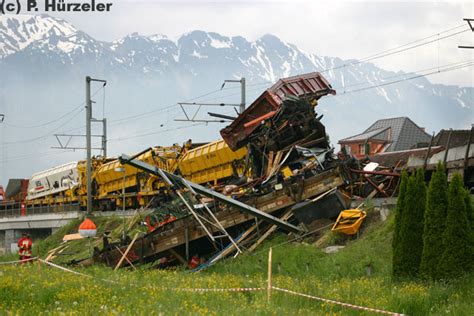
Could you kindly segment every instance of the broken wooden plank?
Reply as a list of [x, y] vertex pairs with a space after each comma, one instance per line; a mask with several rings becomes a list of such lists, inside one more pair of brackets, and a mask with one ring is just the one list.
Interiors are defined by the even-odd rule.
[[[358, 209], [362, 207], [366, 202], [374, 197], [379, 191], [376, 189], [374, 189], [367, 197], [363, 202], [356, 207]], [[378, 189], [383, 189], [384, 185], [384, 183], [381, 183], [378, 187]]]
[[123, 253], [121, 258], [114, 269], [115, 272], [119, 267], [120, 267], [128, 253], [132, 247], [139, 235], [139, 233], [136, 233], [130, 244], [128, 246], [125, 252]]
[[45, 261], [49, 261], [53, 259], [56, 255], [56, 253], [57, 253], [62, 250], [68, 247], [70, 245], [63, 243], [61, 245], [55, 248], [48, 251], [47, 258], [46, 256]]
[[265, 174], [267, 178], [270, 174], [273, 168], [274, 156], [274, 152], [272, 151], [270, 151], [268, 155], [268, 161], [266, 173]]
[[84, 237], [78, 233], [73, 233], [75, 234], [67, 234], [63, 236], [63, 241], [69, 241], [83, 239]]
[[[136, 270], [135, 266], [132, 263], [128, 258], [129, 257], [125, 256], [125, 260], [131, 265], [134, 270]], [[114, 247], [119, 251], [122, 256], [125, 254], [120, 250], [121, 249], [117, 246]]]
[[[276, 225], [272, 225], [248, 250], [250, 252], [251, 252], [259, 245], [272, 233], [277, 229], [277, 226]], [[281, 218], [281, 220], [286, 221], [290, 218], [293, 214], [291, 210], [288, 210]]]
[[[235, 248], [234, 244], [231, 244], [230, 246], [226, 248], [209, 262], [212, 264], [224, 257], [228, 255], [235, 250]], [[251, 226], [251, 227], [235, 240], [235, 243], [240, 243], [246, 238], [257, 228], [258, 224], [258, 223], [255, 224]]]
[[271, 168], [269, 173], [267, 174], [267, 178], [268, 178], [274, 174], [278, 169], [280, 166], [281, 158], [282, 160], [283, 151], [278, 151], [275, 156], [272, 163], [272, 168]]
[[383, 184], [385, 183], [381, 183], [380, 185], [376, 187], [377, 188], [373, 190], [367, 197], [367, 199], [371, 199], [375, 197], [375, 195], [383, 189], [385, 185]]

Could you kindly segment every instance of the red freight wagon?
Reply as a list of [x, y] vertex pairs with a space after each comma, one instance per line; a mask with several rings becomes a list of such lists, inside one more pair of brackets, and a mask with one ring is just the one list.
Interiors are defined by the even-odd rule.
[[25, 201], [27, 194], [29, 180], [27, 179], [10, 179], [7, 186], [5, 193], [6, 200], [18, 203], [21, 203]]
[[248, 141], [248, 137], [259, 125], [258, 123], [275, 115], [286, 97], [290, 96], [299, 97], [305, 97], [313, 100], [317, 100], [323, 96], [330, 94], [336, 94], [327, 80], [318, 72], [305, 74], [281, 79], [271, 87], [265, 91], [241, 114], [228, 126], [220, 131], [222, 137], [232, 150], [236, 150], [244, 146]]

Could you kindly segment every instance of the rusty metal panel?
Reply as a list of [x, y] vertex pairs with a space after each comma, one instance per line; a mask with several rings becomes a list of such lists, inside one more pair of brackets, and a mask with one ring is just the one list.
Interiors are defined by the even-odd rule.
[[337, 93], [332, 88], [328, 81], [318, 72], [305, 74], [281, 79], [271, 87], [265, 91], [237, 118], [231, 124], [220, 131], [221, 135], [229, 146], [234, 151], [243, 146], [247, 138], [260, 124], [245, 124], [261, 117], [268, 118], [268, 113], [279, 109], [282, 103], [288, 96], [299, 97], [305, 97], [311, 100], [317, 100], [324, 95]]

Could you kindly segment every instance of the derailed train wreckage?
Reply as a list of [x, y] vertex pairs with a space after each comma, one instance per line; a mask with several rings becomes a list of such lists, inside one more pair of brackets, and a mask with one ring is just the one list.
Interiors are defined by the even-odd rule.
[[[336, 93], [322, 75], [317, 72], [281, 80], [267, 90], [229, 125], [221, 131], [223, 140], [189, 150], [181, 161], [183, 165], [182, 172], [172, 173], [127, 155], [122, 155], [119, 159], [122, 164], [132, 166], [146, 173], [160, 178], [167, 189], [169, 201], [161, 204], [158, 209], [168, 209], [173, 216], [173, 220], [119, 248], [97, 250], [93, 258], [87, 261], [103, 262], [114, 267], [126, 256], [129, 263], [154, 261], [159, 258], [172, 258], [186, 265], [192, 253], [206, 256], [207, 260], [201, 267], [209, 265], [230, 254], [238, 254], [246, 249], [253, 250], [272, 232], [278, 228], [297, 235], [306, 233], [314, 219], [335, 217], [346, 207], [347, 199], [336, 189], [345, 184], [341, 168], [349, 169], [337, 158], [329, 144], [325, 128], [315, 110], [318, 100], [323, 96]], [[187, 210], [175, 215], [172, 209]], [[320, 202], [325, 200], [328, 205]]]
[[[342, 153], [336, 155], [330, 146], [325, 128], [315, 110], [319, 98], [336, 93], [320, 73], [316, 72], [280, 80], [264, 92], [242, 113], [221, 131], [222, 140], [204, 144], [192, 144], [190, 140], [182, 146], [158, 147], [149, 148], [133, 156], [122, 155], [119, 159], [96, 158], [93, 165], [93, 183], [94, 209], [111, 210], [120, 207], [136, 208], [141, 207], [148, 232], [117, 243], [105, 242], [102, 249], [96, 248], [92, 257], [73, 261], [85, 264], [100, 262], [115, 266], [149, 262], [164, 258], [166, 263], [172, 261], [186, 264], [192, 255], [197, 254], [206, 260], [204, 267], [226, 256], [254, 249], [277, 228], [299, 235], [310, 232], [316, 220], [323, 218], [336, 218], [340, 211], [348, 207], [348, 196], [389, 195], [396, 189], [398, 174], [384, 171], [365, 171], [358, 161]], [[67, 202], [77, 202], [81, 207], [85, 205], [85, 173], [84, 162], [78, 162], [35, 175], [31, 180], [26, 203], [30, 205], [57, 205]], [[52, 183], [50, 193], [36, 193], [58, 175], [57, 184]], [[120, 193], [125, 186], [125, 199]]]

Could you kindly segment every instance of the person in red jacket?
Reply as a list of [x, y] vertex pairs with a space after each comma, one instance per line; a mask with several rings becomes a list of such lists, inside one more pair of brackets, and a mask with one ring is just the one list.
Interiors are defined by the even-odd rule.
[[29, 234], [25, 233], [23, 233], [21, 238], [20, 238], [18, 242], [19, 254], [19, 258], [23, 265], [27, 260], [31, 262], [33, 261], [30, 260], [32, 256], [32, 247], [33, 243], [31, 238]]
[[192, 270], [198, 267], [201, 263], [201, 261], [198, 255], [196, 254], [193, 256], [192, 256], [188, 263], [188, 268]]

